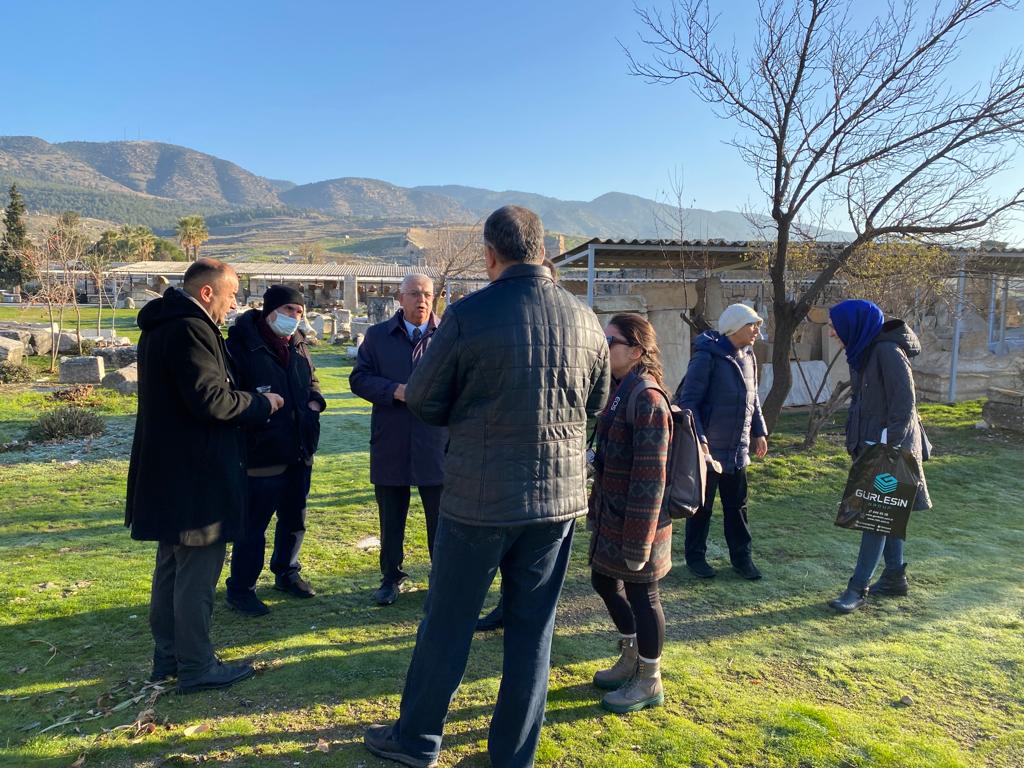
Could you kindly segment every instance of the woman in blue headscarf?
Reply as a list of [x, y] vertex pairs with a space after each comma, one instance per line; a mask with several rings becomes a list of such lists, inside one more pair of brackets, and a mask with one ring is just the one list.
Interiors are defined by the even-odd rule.
[[[846, 448], [854, 459], [869, 445], [882, 442], [909, 450], [922, 462], [929, 457], [931, 448], [917, 414], [914, 385], [910, 362], [922, 350], [917, 335], [901, 320], [885, 320], [882, 310], [872, 302], [863, 300], [846, 300], [830, 308], [831, 334], [843, 344], [851, 376], [851, 400], [846, 427]], [[828, 605], [843, 614], [853, 612], [865, 604], [868, 593], [880, 595], [906, 595], [909, 589], [903, 557], [904, 541], [900, 538], [864, 531], [857, 563], [846, 589]], [[920, 510], [932, 507], [923, 475], [914, 508]], [[883, 556], [886, 564], [880, 579], [869, 587], [869, 581]]]

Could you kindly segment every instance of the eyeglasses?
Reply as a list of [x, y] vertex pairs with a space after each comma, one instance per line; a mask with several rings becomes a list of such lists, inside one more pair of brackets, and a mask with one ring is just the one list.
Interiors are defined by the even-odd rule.
[[628, 347], [634, 346], [624, 339], [619, 338], [614, 336], [606, 336], [606, 340], [609, 347], [612, 347], [616, 345], [620, 345]]

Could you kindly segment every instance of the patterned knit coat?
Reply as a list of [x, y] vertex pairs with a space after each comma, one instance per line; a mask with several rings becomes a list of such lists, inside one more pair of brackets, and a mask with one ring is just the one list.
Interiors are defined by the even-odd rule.
[[[647, 583], [662, 579], [671, 569], [672, 519], [660, 509], [665, 486], [671, 430], [671, 417], [666, 397], [649, 388], [637, 397], [634, 425], [628, 425], [626, 412], [630, 393], [621, 385], [604, 410], [606, 416], [618, 396], [621, 402], [603, 435], [599, 427], [600, 469], [595, 478], [589, 504], [588, 527], [593, 531], [590, 549], [590, 564], [593, 570], [610, 577], [632, 582]], [[647, 563], [640, 571], [631, 571], [626, 564], [626, 560]], [[631, 389], [635, 378], [631, 377], [622, 382]]]

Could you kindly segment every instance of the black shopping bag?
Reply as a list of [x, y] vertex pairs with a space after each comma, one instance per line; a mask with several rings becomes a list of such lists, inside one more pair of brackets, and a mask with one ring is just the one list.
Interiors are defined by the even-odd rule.
[[919, 462], [911, 452], [883, 444], [875, 444], [866, 448], [852, 465], [835, 522], [836, 526], [905, 538], [907, 522], [918, 492], [922, 470]]

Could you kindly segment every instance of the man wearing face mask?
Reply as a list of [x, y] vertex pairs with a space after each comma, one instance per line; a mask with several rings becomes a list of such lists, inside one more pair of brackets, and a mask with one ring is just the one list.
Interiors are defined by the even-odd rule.
[[319, 443], [319, 416], [326, 406], [300, 325], [305, 313], [303, 294], [288, 286], [273, 285], [264, 293], [262, 309], [243, 313], [229, 331], [227, 347], [243, 389], [280, 394], [285, 404], [263, 426], [247, 432], [249, 511], [244, 537], [235, 542], [226, 593], [229, 606], [248, 615], [261, 616], [270, 610], [254, 591], [264, 563], [267, 529], [272, 516], [277, 516], [270, 568], [275, 578], [275, 589], [299, 598], [312, 598], [316, 592], [302, 576], [298, 558], [305, 531], [306, 501], [310, 486], [313, 457]]
[[373, 594], [374, 601], [381, 606], [393, 604], [399, 595], [400, 584], [409, 577], [403, 569], [405, 529], [412, 487], [416, 485], [424, 508], [428, 548], [432, 553], [441, 495], [443, 477], [442, 464], [448, 429], [424, 424], [405, 407], [405, 385], [430, 342], [439, 321], [432, 310], [433, 284], [428, 275], [410, 274], [405, 277], [399, 289], [400, 308], [392, 318], [369, 328], [350, 377], [350, 391], [372, 403], [370, 451], [370, 475], [379, 509], [381, 548], [380, 557], [381, 585]]

